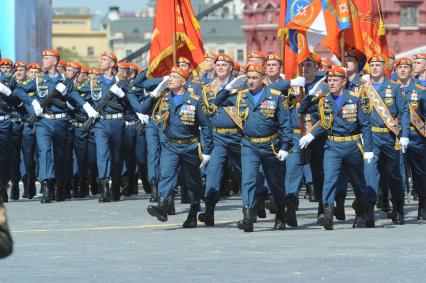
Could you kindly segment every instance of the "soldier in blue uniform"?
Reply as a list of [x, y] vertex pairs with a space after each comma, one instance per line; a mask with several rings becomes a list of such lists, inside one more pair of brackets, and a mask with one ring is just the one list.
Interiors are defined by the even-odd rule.
[[213, 127], [213, 146], [212, 157], [206, 170], [206, 188], [204, 197], [206, 208], [205, 213], [200, 213], [199, 218], [200, 222], [204, 222], [207, 226], [214, 226], [214, 212], [216, 204], [220, 199], [220, 187], [226, 166], [228, 160], [240, 180], [241, 176], [241, 132], [242, 124], [237, 114], [235, 107], [218, 107], [213, 103], [217, 95], [229, 82], [232, 78], [231, 74], [233, 67], [233, 61], [228, 55], [220, 54], [216, 57], [214, 70], [215, 68], [216, 79], [208, 84], [204, 85], [202, 93], [203, 105], [203, 111], [210, 119], [211, 126]]
[[383, 164], [383, 171], [380, 173], [385, 175], [388, 179], [393, 205], [392, 221], [396, 224], [405, 224], [404, 211], [404, 196], [402, 180], [400, 168], [400, 149], [403, 153], [406, 151], [409, 141], [409, 125], [410, 123], [407, 103], [403, 96], [399, 85], [388, 80], [384, 75], [385, 65], [383, 56], [379, 55], [373, 55], [369, 60], [371, 75], [372, 80], [364, 84], [361, 91], [361, 95], [369, 98], [370, 102], [370, 117], [373, 135], [373, 149], [375, 158], [372, 163], [365, 166], [365, 173], [367, 184], [369, 188], [368, 209], [370, 215], [377, 200], [377, 195], [379, 182], [379, 172], [377, 168], [379, 163]]
[[[10, 166], [8, 166], [10, 159], [10, 140], [12, 132], [12, 123], [10, 115], [10, 106], [9, 108], [10, 101], [13, 97], [11, 95], [13, 89], [16, 82], [11, 78], [7, 76], [4, 72], [0, 72], [0, 164], [7, 164], [0, 171], [0, 202], [8, 202], [7, 185], [9, 181], [10, 177]], [[4, 67], [1, 69], [6, 71]]]
[[204, 58], [204, 64], [205, 64], [204, 68], [202, 72], [201, 83], [203, 84], [207, 84], [212, 82], [215, 78], [215, 70], [214, 72], [215, 60], [217, 55], [212, 53], [205, 53]]
[[[12, 127], [10, 155], [10, 164], [11, 182], [12, 184], [10, 197], [14, 200], [19, 200], [19, 182], [21, 178], [21, 174], [20, 169], [22, 140], [23, 126], [21, 115], [25, 113], [25, 108], [23, 103], [18, 104], [20, 105], [11, 106], [11, 111], [10, 113], [13, 126]], [[26, 79], [26, 75], [27, 67], [26, 63], [17, 60], [14, 64], [15, 72], [14, 76], [17, 84], [23, 83]]]
[[238, 224], [238, 228], [248, 232], [253, 232], [253, 217], [255, 213], [255, 193], [259, 167], [262, 166], [271, 193], [277, 206], [276, 219], [274, 228], [280, 230], [285, 229], [284, 184], [284, 161], [291, 147], [289, 118], [289, 114], [282, 103], [280, 90], [276, 90], [264, 85], [265, 69], [259, 64], [249, 64], [247, 68], [247, 83], [248, 89], [239, 91], [235, 94], [232, 90], [238, 87], [242, 82], [243, 77], [236, 78], [230, 83], [225, 88], [215, 99], [215, 103], [218, 107], [229, 106], [235, 106], [238, 114], [243, 122], [242, 157], [242, 196], [244, 218]]
[[[324, 172], [324, 185], [322, 198], [324, 209], [324, 213], [320, 215], [318, 220], [325, 229], [329, 230], [333, 230], [333, 209], [336, 190], [338, 189], [341, 172], [345, 172], [349, 178], [354, 188], [356, 199], [354, 207], [356, 214], [355, 222], [353, 227], [363, 228], [366, 227], [367, 215], [367, 188], [364, 176], [364, 157], [369, 163], [373, 158], [373, 154], [372, 137], [368, 111], [369, 101], [360, 98], [359, 92], [351, 92], [345, 89], [347, 74], [345, 70], [341, 67], [335, 66], [326, 71], [328, 84], [330, 92], [319, 99], [318, 104], [318, 115], [320, 119], [321, 131], [325, 131], [327, 135], [327, 141], [324, 148], [324, 168], [328, 168]], [[364, 149], [361, 144], [361, 133], [362, 134]], [[369, 226], [373, 225], [375, 223], [370, 223]]]
[[423, 160], [426, 152], [426, 130], [425, 126], [426, 108], [426, 87], [425, 87], [415, 81], [412, 77], [413, 67], [413, 63], [408, 57], [401, 57], [395, 61], [395, 69], [401, 88], [402, 93], [408, 104], [410, 120], [410, 127], [409, 142], [407, 150], [407, 157], [412, 174], [413, 182], [413, 187], [419, 198], [418, 213], [418, 219], [426, 220], [426, 162]]
[[416, 76], [417, 82], [423, 86], [425, 86], [426, 88], [426, 53], [423, 53], [419, 54], [415, 54], [413, 57], [413, 70]]
[[[57, 188], [56, 201], [63, 201], [65, 198], [65, 183], [67, 175], [65, 163], [66, 161], [66, 143], [63, 143], [67, 136], [68, 118], [66, 112], [66, 101], [68, 97], [74, 100], [80, 105], [84, 105], [86, 111], [88, 111], [93, 115], [97, 114], [96, 111], [79, 96], [73, 94], [71, 83], [66, 86], [64, 77], [58, 73], [56, 68], [59, 60], [60, 55], [58, 51], [54, 50], [45, 50], [43, 53], [43, 67], [47, 72], [42, 78], [31, 81], [26, 87], [19, 86], [14, 90], [14, 94], [28, 105], [31, 105], [39, 119], [36, 123], [36, 135], [39, 152], [39, 180], [45, 188], [41, 203], [47, 203], [51, 202], [55, 190], [54, 183], [56, 179]], [[51, 104], [42, 108], [39, 99], [42, 104], [48, 95], [55, 95], [55, 98]], [[32, 97], [27, 94], [33, 92], [37, 95]]]
[[[180, 167], [185, 180], [191, 204], [187, 219], [183, 224], [183, 228], [195, 228], [197, 225], [197, 214], [200, 208], [201, 191], [201, 177], [199, 167], [205, 166], [209, 160], [212, 149], [212, 133], [208, 117], [203, 114], [200, 97], [195, 93], [191, 92], [186, 88], [189, 77], [189, 72], [184, 69], [175, 66], [172, 69], [167, 91], [161, 93], [161, 97], [157, 103], [153, 115], [158, 115], [156, 119], [161, 121], [164, 138], [162, 145], [161, 160], [160, 162], [161, 170], [158, 194], [159, 198], [157, 206], [153, 205], [148, 206], [148, 213], [163, 222], [167, 220], [167, 198], [169, 197], [176, 185], [178, 171]], [[200, 132], [199, 127], [201, 127], [203, 143], [202, 150], [199, 141]], [[151, 103], [153, 98], [151, 97], [144, 103]]]

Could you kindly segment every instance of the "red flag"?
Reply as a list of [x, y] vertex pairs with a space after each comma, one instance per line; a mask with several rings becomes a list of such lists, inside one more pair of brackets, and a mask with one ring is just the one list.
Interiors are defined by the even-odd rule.
[[[151, 43], [149, 64], [148, 73], [148, 77], [159, 77], [169, 74], [172, 66], [177, 65], [173, 58], [173, 49], [176, 48], [176, 58], [182, 56], [188, 58], [192, 63], [192, 69], [195, 70], [204, 60], [204, 51], [199, 24], [195, 16], [191, 5], [190, 0], [159, 0], [156, 5], [156, 9], [152, 36]], [[175, 44], [172, 43], [175, 39]]]
[[387, 69], [390, 70], [389, 66], [388, 49], [386, 37], [384, 32], [384, 28], [380, 4], [380, 0], [370, 0], [368, 1], [354, 1], [355, 6], [359, 12], [360, 16], [360, 27], [362, 34], [362, 38], [364, 45], [365, 54], [368, 60], [373, 54], [381, 54], [385, 58]]
[[342, 35], [345, 46], [345, 49], [355, 49], [364, 54], [364, 43], [362, 37], [360, 25], [360, 19], [359, 14], [351, 0], [325, 0], [327, 4], [327, 8], [324, 13], [327, 26], [327, 37], [323, 39], [321, 43], [329, 49], [336, 57], [341, 58], [341, 41]]

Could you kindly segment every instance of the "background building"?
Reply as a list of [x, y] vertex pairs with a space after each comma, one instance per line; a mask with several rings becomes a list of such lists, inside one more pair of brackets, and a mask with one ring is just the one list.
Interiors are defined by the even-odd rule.
[[87, 65], [92, 66], [98, 64], [99, 56], [100, 53], [108, 49], [108, 43], [107, 32], [103, 30], [94, 30], [92, 27], [92, 16], [88, 8], [56, 8], [53, 10], [52, 25], [52, 47], [61, 52], [62, 56], [66, 61], [69, 58], [74, 60], [78, 60]]
[[[387, 0], [381, 2], [384, 21], [387, 34], [388, 46], [397, 53], [407, 52], [413, 49], [426, 45], [425, 41], [426, 31], [426, 1], [422, 0]], [[244, 23], [243, 28], [248, 50], [261, 50], [267, 52], [280, 52], [280, 45], [277, 38], [277, 33], [279, 17], [280, 0], [246, 0], [243, 11], [244, 15]], [[325, 48], [319, 47], [317, 51], [321, 56], [330, 55]]]
[[0, 45], [1, 57], [8, 57], [14, 60], [21, 60], [27, 62], [33, 62], [41, 59], [42, 50], [51, 47], [51, 0], [0, 0], [0, 10], [2, 13], [0, 19], [0, 25], [3, 29], [0, 39]]

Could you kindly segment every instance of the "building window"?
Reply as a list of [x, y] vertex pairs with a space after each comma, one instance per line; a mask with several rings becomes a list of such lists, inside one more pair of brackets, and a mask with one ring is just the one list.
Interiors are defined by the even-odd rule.
[[90, 56], [94, 56], [94, 47], [89, 46], [87, 49], [87, 55]]
[[237, 52], [237, 61], [239, 62], [243, 62], [244, 60], [244, 50], [238, 49]]
[[401, 20], [401, 28], [418, 28], [418, 8], [416, 7], [402, 7], [400, 16]]

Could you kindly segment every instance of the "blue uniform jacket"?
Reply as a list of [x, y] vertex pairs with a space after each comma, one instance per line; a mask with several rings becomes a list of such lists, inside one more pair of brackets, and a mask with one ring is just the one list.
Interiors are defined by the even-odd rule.
[[290, 114], [288, 109], [284, 108], [280, 90], [271, 89], [268, 85], [264, 87], [264, 92], [257, 103], [254, 102], [252, 94], [248, 89], [239, 91], [237, 95], [230, 96], [231, 92], [223, 89], [217, 96], [214, 102], [218, 107], [225, 106], [237, 106], [237, 98], [240, 102], [240, 112], [244, 112], [247, 107], [248, 109], [248, 115], [243, 122], [243, 128], [242, 133], [249, 137], [267, 137], [279, 132], [281, 143], [281, 150], [289, 151], [292, 147], [290, 123]]

